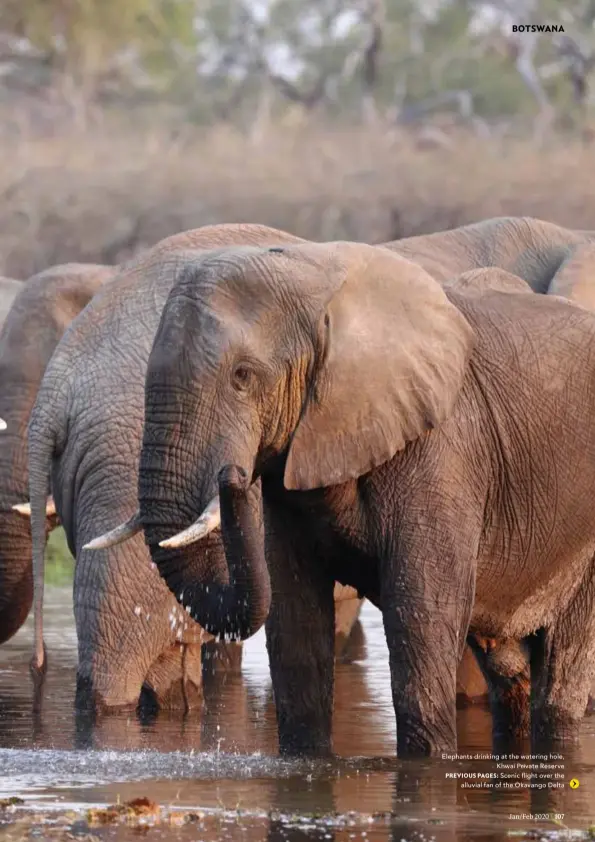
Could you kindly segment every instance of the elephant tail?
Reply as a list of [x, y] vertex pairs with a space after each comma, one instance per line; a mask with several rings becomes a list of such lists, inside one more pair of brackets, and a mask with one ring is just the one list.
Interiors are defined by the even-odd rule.
[[34, 679], [42, 676], [46, 669], [46, 660], [43, 636], [43, 609], [45, 566], [45, 554], [47, 534], [47, 519], [55, 514], [55, 507], [50, 497], [51, 467], [57, 440], [57, 425], [46, 399], [42, 398], [41, 388], [31, 414], [28, 431], [29, 490], [32, 546], [34, 632], [34, 654], [30, 665]]

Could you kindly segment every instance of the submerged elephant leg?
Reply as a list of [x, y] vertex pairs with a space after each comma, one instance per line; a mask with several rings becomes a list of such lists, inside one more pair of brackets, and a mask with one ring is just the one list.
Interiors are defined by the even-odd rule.
[[524, 641], [510, 640], [500, 641], [469, 634], [468, 643], [476, 658], [488, 687], [490, 705], [493, 721], [493, 738], [495, 748], [517, 744], [530, 733], [530, 670], [529, 661], [530, 655], [528, 646]]
[[340, 584], [336, 581], [334, 589], [335, 613], [335, 657], [341, 658], [349, 641], [353, 628], [359, 617], [363, 601], [354, 588]]
[[397, 722], [397, 753], [398, 757], [439, 755], [442, 751], [456, 751], [456, 673], [459, 656], [457, 645], [457, 632], [453, 624], [436, 616], [427, 606], [382, 593], [382, 613], [389, 654], [393, 703]]
[[267, 646], [276, 708], [280, 754], [318, 755], [330, 752], [334, 685], [334, 580], [325, 570], [325, 562], [306, 538], [307, 532], [292, 512], [284, 511], [267, 513], [266, 548], [272, 588], [271, 608], [266, 623]]
[[487, 704], [488, 700], [488, 688], [486, 682], [471, 648], [467, 645], [457, 671], [457, 709], [464, 709], [477, 704]]
[[398, 535], [398, 541], [385, 539], [385, 545], [396, 550], [393, 555], [381, 560], [381, 607], [389, 654], [392, 694], [397, 726], [397, 753], [399, 757], [414, 756], [440, 756], [441, 752], [455, 751], [457, 746], [456, 723], [456, 681], [458, 665], [463, 655], [472, 606], [474, 579], [471, 549], [467, 550], [459, 537], [454, 535], [437, 511], [432, 513], [435, 534], [441, 539], [438, 546], [427, 540], [416, 519], [399, 518], [389, 535]]
[[595, 574], [595, 558], [587, 569], [580, 585], [564, 612], [557, 617], [555, 625], [539, 631], [528, 639], [531, 653], [531, 723], [532, 741], [534, 746], [562, 743], [572, 744], [577, 742], [581, 720], [585, 714], [595, 671], [595, 591], [593, 581]]

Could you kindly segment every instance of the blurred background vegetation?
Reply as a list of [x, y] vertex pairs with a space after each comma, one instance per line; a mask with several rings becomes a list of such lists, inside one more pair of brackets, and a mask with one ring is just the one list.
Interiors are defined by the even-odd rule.
[[[437, 109], [450, 110], [487, 132], [493, 124], [554, 109], [559, 121], [567, 120], [588, 101], [588, 83], [593, 61], [594, 0], [308, 0], [125, 0], [3, 0], [0, 10], [0, 68], [5, 102], [32, 98], [30, 104], [51, 117], [51, 106], [73, 112], [81, 122], [88, 122], [104, 107], [153, 110], [167, 103], [179, 119], [206, 126], [222, 120], [257, 134], [272, 120], [284, 118], [295, 104], [317, 116], [342, 121], [370, 122], [381, 117], [393, 124], [406, 124]], [[563, 33], [512, 33], [513, 23], [562, 26]]]
[[74, 568], [74, 561], [68, 549], [65, 536], [64, 530], [60, 528], [52, 532], [49, 539], [46, 550], [46, 581], [51, 584], [59, 586], [68, 584], [72, 581]]
[[[577, 228], [595, 228], [595, 179], [592, 173], [593, 112], [592, 79], [595, 68], [595, 0], [182, 0], [1, 0], [0, 21], [0, 273], [23, 279], [51, 264], [71, 260], [117, 263], [173, 233], [212, 222], [260, 221], [316, 240], [345, 238], [376, 242], [447, 228], [495, 215], [532, 215]], [[48, 551], [52, 579], [69, 578], [72, 568], [61, 530], [53, 534]], [[563, 29], [557, 32], [513, 33], [513, 24], [539, 24]]]

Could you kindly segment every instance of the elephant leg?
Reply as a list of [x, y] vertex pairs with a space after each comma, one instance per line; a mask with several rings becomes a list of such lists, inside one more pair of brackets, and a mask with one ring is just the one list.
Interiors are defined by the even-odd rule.
[[358, 595], [357, 591], [353, 588], [342, 585], [337, 582], [334, 589], [335, 611], [335, 657], [340, 658], [344, 655], [346, 647], [350, 639], [353, 628], [359, 617], [363, 601]]
[[317, 755], [330, 753], [334, 684], [334, 643], [335, 621], [334, 615], [333, 578], [325, 569], [325, 560], [310, 544], [304, 524], [289, 511], [283, 510], [274, 516], [267, 512], [266, 548], [272, 591], [271, 607], [266, 623], [266, 635], [276, 712], [280, 753], [284, 755]]
[[567, 608], [549, 628], [541, 629], [528, 639], [531, 653], [531, 719], [532, 741], [534, 746], [558, 743], [571, 745], [577, 742], [581, 720], [585, 714], [595, 671], [595, 589], [592, 584], [595, 574], [595, 558], [591, 563], [581, 584]]
[[488, 687], [490, 707], [493, 720], [493, 739], [495, 748], [516, 745], [530, 733], [530, 654], [528, 646], [524, 641], [509, 640], [500, 641], [471, 634], [468, 638], [468, 643], [475, 656]]
[[388, 646], [393, 701], [397, 724], [397, 756], [440, 756], [441, 752], [456, 751], [456, 678], [458, 666], [464, 651], [473, 598], [473, 566], [456, 555], [457, 540], [452, 538], [452, 558], [448, 558], [448, 532], [442, 536], [444, 543], [439, 552], [417, 547], [414, 527], [404, 524], [399, 532], [399, 558], [383, 560], [381, 579], [381, 602], [384, 626]]
[[476, 704], [483, 704], [488, 702], [488, 688], [486, 682], [471, 648], [467, 646], [457, 671], [457, 709], [464, 709]]

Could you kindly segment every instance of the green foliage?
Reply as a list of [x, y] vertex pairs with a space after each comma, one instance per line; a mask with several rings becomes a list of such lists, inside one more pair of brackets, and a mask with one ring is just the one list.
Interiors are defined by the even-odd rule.
[[[474, 30], [481, 9], [492, 4], [475, 0], [293, 0], [25, 0], [2, 0], [0, 7], [0, 37], [9, 34], [23, 38], [42, 53], [48, 84], [69, 80], [62, 88], [83, 93], [77, 101], [122, 103], [163, 100], [183, 107], [187, 116], [208, 124], [224, 119], [250, 127], [260, 114], [282, 115], [300, 101], [306, 111], [316, 107], [328, 116], [363, 117], [372, 101], [381, 114], [397, 113], [401, 107], [425, 103], [453, 90], [471, 93], [475, 115], [490, 119], [536, 113], [540, 98], [529, 79], [547, 68], [539, 84], [559, 113], [573, 111], [573, 89], [560, 47], [549, 33], [539, 37], [534, 51], [524, 57], [535, 67], [515, 63], [515, 55], [532, 41], [528, 34], [512, 38], [510, 22]], [[520, 2], [511, 6], [519, 23], [563, 23], [567, 34], [580, 46], [584, 58], [595, 57], [595, 0], [539, 0], [529, 16]], [[377, 71], [370, 91], [363, 74], [374, 19], [380, 22], [381, 46], [375, 55]], [[440, 105], [439, 110], [453, 110], [452, 106]]]
[[55, 585], [65, 585], [72, 582], [74, 571], [74, 560], [68, 548], [64, 531], [61, 527], [51, 533], [46, 549], [46, 582]]
[[79, 75], [99, 73], [116, 60], [122, 61], [126, 55], [137, 57], [141, 65], [162, 64], [171, 63], [175, 52], [174, 45], [180, 49], [193, 45], [187, 34], [192, 32], [194, 4], [191, 0], [67, 0], [4, 0], [0, 9], [0, 29], [28, 39], [32, 45], [46, 52], [53, 64], [60, 65]]

